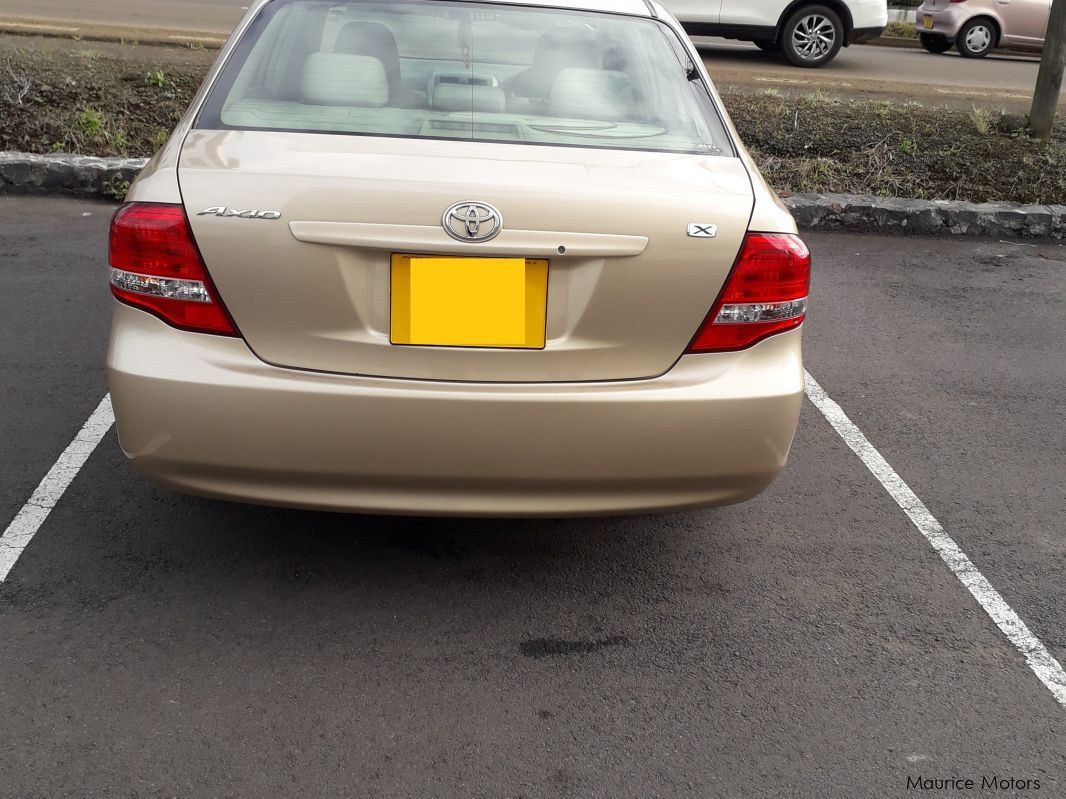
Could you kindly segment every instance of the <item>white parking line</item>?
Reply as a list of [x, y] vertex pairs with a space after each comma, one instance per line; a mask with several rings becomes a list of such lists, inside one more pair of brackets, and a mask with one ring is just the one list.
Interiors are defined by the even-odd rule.
[[37, 487], [31, 496], [0, 537], [0, 583], [4, 582], [24, 550], [65, 492], [68, 487], [114, 422], [114, 418], [110, 396], [106, 395]]
[[1030, 668], [1051, 692], [1060, 705], [1066, 708], [1066, 671], [970, 560], [923, 503], [873, 446], [862, 432], [827, 394], [809, 373], [805, 372], [806, 394], [844, 441], [857, 455], [937, 552], [948, 567], [970, 592], [996, 625], [1025, 658]]

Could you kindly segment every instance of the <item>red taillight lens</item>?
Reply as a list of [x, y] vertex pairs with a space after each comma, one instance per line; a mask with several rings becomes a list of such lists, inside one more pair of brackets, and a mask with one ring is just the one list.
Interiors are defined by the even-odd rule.
[[120, 208], [112, 218], [109, 246], [111, 292], [120, 301], [152, 313], [174, 327], [190, 331], [235, 336], [239, 333], [213, 286], [193, 237], [182, 205], [131, 203]]
[[782, 234], [749, 233], [724, 288], [687, 351], [692, 353], [736, 350], [746, 348], [771, 335], [796, 328], [801, 324], [805, 316], [809, 286], [811, 258], [806, 245], [796, 235]]

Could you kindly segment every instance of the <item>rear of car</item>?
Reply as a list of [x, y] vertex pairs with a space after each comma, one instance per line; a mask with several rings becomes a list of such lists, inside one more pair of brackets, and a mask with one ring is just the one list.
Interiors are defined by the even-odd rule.
[[753, 169], [687, 41], [660, 8], [653, 18], [644, 2], [590, 2], [569, 11], [540, 3], [260, 0], [239, 27], [185, 121], [135, 185], [112, 226], [111, 273], [117, 304], [108, 364], [120, 442], [141, 473], [164, 487], [215, 497], [311, 508], [364, 512], [529, 515], [634, 512], [740, 501], [764, 489], [785, 464], [802, 395], [800, 332], [806, 301], [810, 259], [789, 217]]
[[997, 47], [1035, 51], [1042, 48], [1049, 18], [1051, 0], [926, 0], [917, 10], [916, 22], [921, 43], [926, 50], [935, 53], [943, 53], [955, 46], [961, 56], [977, 58], [984, 57]]
[[847, 11], [851, 18], [851, 31], [848, 40], [848, 44], [864, 43], [881, 36], [887, 26], [888, 18], [888, 0], [850, 0], [847, 4]]

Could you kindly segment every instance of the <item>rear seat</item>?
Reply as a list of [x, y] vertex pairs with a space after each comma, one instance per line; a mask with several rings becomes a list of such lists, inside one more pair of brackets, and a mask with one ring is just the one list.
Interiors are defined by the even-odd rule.
[[589, 31], [565, 29], [549, 31], [541, 35], [536, 45], [532, 66], [512, 79], [509, 87], [512, 95], [534, 102], [546, 100], [553, 84], [563, 69], [575, 67], [589, 68], [597, 66], [599, 46], [597, 37]]
[[633, 113], [635, 98], [628, 76], [623, 72], [614, 70], [579, 68], [565, 68], [559, 72], [551, 88], [548, 105], [550, 114], [559, 117], [611, 121], [623, 121]]

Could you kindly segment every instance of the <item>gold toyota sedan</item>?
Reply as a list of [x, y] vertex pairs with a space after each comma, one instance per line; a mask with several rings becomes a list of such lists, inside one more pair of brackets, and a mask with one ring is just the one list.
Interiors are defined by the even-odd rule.
[[107, 366], [122, 449], [148, 480], [167, 489], [224, 499], [346, 512], [517, 516], [633, 513], [739, 502], [762, 492], [786, 464], [802, 398], [801, 328], [807, 304], [810, 258], [791, 218], [748, 157], [690, 41], [656, 0], [260, 0], [251, 6], [173, 137], [146, 167], [112, 221], [109, 280], [116, 304]]

